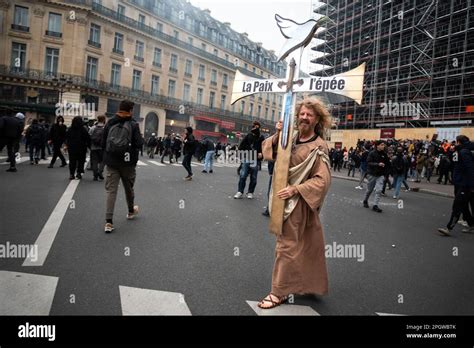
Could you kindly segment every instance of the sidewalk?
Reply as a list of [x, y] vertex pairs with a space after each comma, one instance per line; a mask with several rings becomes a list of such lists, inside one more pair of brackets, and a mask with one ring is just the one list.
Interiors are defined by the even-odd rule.
[[[407, 180], [408, 185], [413, 192], [418, 192], [430, 194], [450, 198], [454, 198], [454, 186], [450, 184], [445, 185], [437, 183], [438, 176], [432, 176], [429, 184], [426, 179], [422, 179], [422, 182], [418, 183]], [[355, 174], [354, 178], [347, 176], [347, 169], [341, 169], [341, 172], [334, 172], [331, 168], [332, 177], [342, 179], [350, 180], [358, 183], [360, 179], [360, 174], [358, 173]], [[364, 187], [366, 187], [366, 183], [364, 183]], [[402, 190], [404, 187], [402, 184]]]

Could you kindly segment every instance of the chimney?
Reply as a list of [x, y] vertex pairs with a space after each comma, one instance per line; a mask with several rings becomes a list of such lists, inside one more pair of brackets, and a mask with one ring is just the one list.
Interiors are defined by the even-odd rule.
[[211, 13], [212, 12], [208, 9], [204, 9], [203, 12], [207, 13], [209, 16]]

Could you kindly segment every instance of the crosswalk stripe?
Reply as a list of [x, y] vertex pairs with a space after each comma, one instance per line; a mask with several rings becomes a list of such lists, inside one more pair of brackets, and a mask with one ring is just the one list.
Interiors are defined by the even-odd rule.
[[158, 166], [166, 166], [165, 164], [155, 161], [149, 160], [148, 162]]
[[184, 299], [184, 295], [180, 293], [155, 290], [123, 286], [119, 286], [121, 305], [123, 315], [192, 315]]
[[246, 301], [249, 306], [253, 309], [258, 316], [272, 316], [276, 315], [287, 316], [319, 316], [320, 314], [308, 306], [304, 306], [291, 304], [283, 304], [274, 308], [270, 309], [262, 309], [257, 306], [258, 302], [256, 301]]
[[69, 206], [73, 196], [81, 180], [71, 180], [67, 187], [47, 221], [43, 227], [35, 243], [38, 249], [38, 256], [37, 260], [34, 260], [26, 258], [22, 265], [23, 266], [42, 266], [44, 263], [49, 252]]
[[379, 316], [405, 316], [405, 314], [398, 314], [390, 313], [374, 312]]
[[139, 160], [138, 160], [137, 164], [143, 166], [147, 166], [148, 164]]
[[47, 276], [32, 274], [4, 271], [0, 271], [0, 315], [11, 315], [15, 316], [36, 315], [44, 316], [49, 315], [55, 294], [58, 281], [58, 277]]

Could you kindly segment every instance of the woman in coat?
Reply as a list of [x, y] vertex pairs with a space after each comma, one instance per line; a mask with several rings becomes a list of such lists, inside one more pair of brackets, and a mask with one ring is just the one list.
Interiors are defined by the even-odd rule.
[[72, 180], [75, 178], [74, 175], [77, 169], [76, 179], [81, 179], [84, 172], [84, 165], [86, 157], [87, 148], [91, 146], [91, 140], [88, 132], [83, 123], [82, 117], [78, 116], [73, 118], [71, 126], [66, 133], [66, 145], [68, 150], [69, 156], [69, 165], [70, 175], [69, 179]]

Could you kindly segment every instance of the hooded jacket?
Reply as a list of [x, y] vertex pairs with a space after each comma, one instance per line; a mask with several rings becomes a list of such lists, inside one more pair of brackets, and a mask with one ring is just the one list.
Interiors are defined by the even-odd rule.
[[474, 142], [467, 142], [456, 146], [456, 150], [458, 154], [456, 162], [455, 160], [456, 156], [453, 156], [454, 167], [453, 170], [453, 181], [454, 185], [459, 186], [464, 189], [474, 190], [474, 162], [473, 158], [474, 154]]

